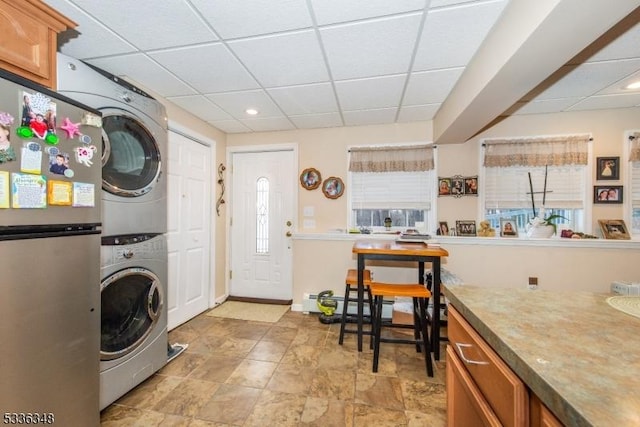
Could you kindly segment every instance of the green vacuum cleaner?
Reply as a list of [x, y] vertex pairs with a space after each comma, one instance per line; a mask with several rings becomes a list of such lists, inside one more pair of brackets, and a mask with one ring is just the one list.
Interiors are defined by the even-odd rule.
[[334, 292], [330, 290], [319, 292], [317, 299], [317, 303], [318, 309], [322, 312], [319, 316], [319, 321], [324, 324], [337, 323], [341, 321], [341, 316], [334, 313], [338, 306], [338, 302], [334, 297], [333, 299]]

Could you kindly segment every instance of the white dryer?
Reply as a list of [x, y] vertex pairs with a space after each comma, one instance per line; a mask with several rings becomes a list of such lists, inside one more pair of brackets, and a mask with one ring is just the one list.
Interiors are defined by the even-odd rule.
[[143, 234], [102, 238], [101, 255], [101, 339], [100, 362], [100, 410], [105, 408], [163, 367], [168, 359], [167, 303], [168, 259], [166, 239], [164, 235]]
[[102, 121], [102, 188], [103, 236], [112, 236], [137, 233], [167, 233], [167, 184], [165, 172], [168, 135], [165, 109], [162, 104], [135, 86], [107, 72], [65, 55], [58, 53], [58, 92], [98, 110], [103, 114]]

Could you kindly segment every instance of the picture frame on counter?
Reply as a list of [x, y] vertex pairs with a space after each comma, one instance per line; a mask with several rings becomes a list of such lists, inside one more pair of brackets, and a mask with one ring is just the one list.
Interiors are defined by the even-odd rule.
[[500, 218], [500, 237], [507, 237], [509, 238], [518, 237], [518, 230], [517, 223], [514, 219], [508, 218]]
[[602, 220], [602, 219], [598, 220], [604, 239], [624, 240], [628, 240], [631, 238], [624, 220], [618, 219], [608, 219]]
[[596, 178], [598, 181], [603, 180], [619, 180], [620, 174], [620, 157], [597, 157], [596, 164]]
[[456, 232], [457, 236], [476, 237], [476, 220], [456, 220]]
[[594, 191], [593, 195], [594, 199], [594, 204], [619, 204], [623, 203], [623, 186], [600, 186], [596, 185], [598, 186], [594, 186]]

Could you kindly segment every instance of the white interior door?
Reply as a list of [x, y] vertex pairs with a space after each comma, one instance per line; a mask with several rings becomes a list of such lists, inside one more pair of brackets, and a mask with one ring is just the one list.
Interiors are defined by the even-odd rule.
[[294, 194], [297, 182], [293, 150], [285, 151], [234, 153], [232, 157], [232, 203], [231, 240], [231, 274], [229, 290], [230, 296], [238, 297], [279, 300], [292, 300], [291, 240], [290, 236], [294, 229]]
[[169, 131], [168, 177], [168, 229], [167, 238], [169, 259], [168, 270], [169, 274], [168, 291], [168, 328], [171, 329], [191, 319], [209, 308], [210, 281], [212, 261], [211, 248], [211, 215], [212, 197], [211, 182], [212, 178], [211, 161], [212, 148], [180, 134]]

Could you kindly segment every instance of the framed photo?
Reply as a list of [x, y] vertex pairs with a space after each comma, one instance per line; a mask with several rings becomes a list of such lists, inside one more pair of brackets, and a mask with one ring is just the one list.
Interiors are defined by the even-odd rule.
[[500, 237], [518, 237], [518, 232], [517, 223], [514, 219], [510, 219], [500, 218]]
[[344, 184], [342, 180], [338, 177], [330, 177], [325, 179], [322, 185], [322, 190], [325, 196], [330, 199], [336, 199], [342, 196], [344, 191]]
[[449, 235], [449, 230], [448, 223], [445, 221], [440, 221], [439, 224], [439, 226], [437, 234], [440, 235], [446, 236]]
[[456, 220], [456, 231], [458, 236], [476, 236], [476, 225], [475, 221], [471, 220]]
[[619, 174], [620, 158], [618, 157], [597, 157], [596, 164], [597, 169], [596, 174], [597, 180], [619, 180], [620, 172]]
[[594, 186], [594, 204], [619, 204], [623, 203], [623, 186]]
[[627, 228], [623, 220], [598, 220], [602, 233], [605, 239], [627, 240], [631, 239]]
[[321, 175], [317, 169], [313, 168], [304, 169], [300, 175], [300, 182], [303, 188], [308, 190], [312, 190], [318, 188], [322, 182]]
[[451, 178], [445, 178], [439, 177], [438, 180], [438, 196], [447, 196], [451, 195], [451, 187], [452, 185]]
[[472, 176], [470, 177], [465, 177], [464, 180], [464, 194], [467, 195], [477, 195], [478, 193], [478, 177], [476, 176]]
[[451, 194], [455, 197], [460, 197], [465, 194], [465, 185], [464, 178], [460, 176], [456, 176], [451, 178]]

